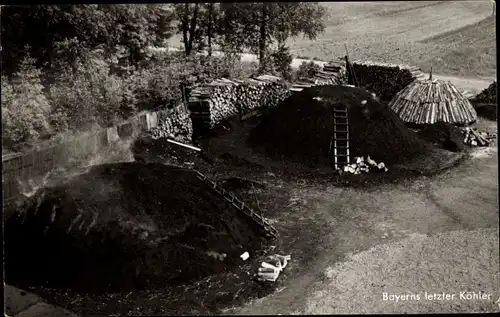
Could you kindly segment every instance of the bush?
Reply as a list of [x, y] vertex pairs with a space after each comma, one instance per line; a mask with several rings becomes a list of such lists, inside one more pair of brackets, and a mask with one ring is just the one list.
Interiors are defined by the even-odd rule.
[[296, 77], [300, 78], [302, 77], [306, 78], [310, 78], [315, 76], [317, 72], [321, 71], [321, 67], [313, 61], [309, 61], [311, 62], [302, 62], [297, 71]]
[[247, 78], [257, 73], [258, 66], [257, 62], [242, 62], [240, 56], [233, 52], [227, 52], [222, 56], [194, 56], [186, 57], [183, 52], [155, 54], [150, 58], [144, 60], [139, 69], [129, 68], [123, 55], [118, 48], [113, 56], [99, 49], [91, 50], [76, 40], [68, 40], [60, 43], [57, 47], [61, 52], [86, 51], [73, 57], [59, 52], [54, 53], [56, 60], [42, 71], [31, 66], [33, 61], [26, 62], [23, 71], [11, 78], [2, 78], [2, 116], [4, 145], [14, 147], [18, 144], [30, 144], [41, 142], [41, 138], [50, 138], [50, 142], [78, 133], [112, 125], [135, 114], [140, 111], [174, 107], [182, 101], [181, 83], [189, 85], [212, 81], [217, 78]]
[[82, 61], [75, 64], [75, 68], [68, 67], [62, 70], [57, 77], [55, 82], [50, 89], [50, 100], [53, 106], [51, 121], [57, 132], [62, 132], [68, 130], [85, 130], [94, 125], [109, 126], [121, 119], [126, 118], [135, 112], [136, 99], [133, 93], [130, 80], [126, 80], [114, 75], [110, 75], [110, 64], [95, 52]]
[[51, 132], [51, 128], [49, 122], [49, 116], [51, 112], [51, 107], [49, 101], [43, 91], [43, 86], [41, 83], [41, 71], [33, 66], [35, 61], [30, 59], [25, 59], [21, 64], [20, 71], [10, 79], [2, 76], [1, 88], [2, 90], [1, 107], [2, 111], [2, 139], [4, 147], [17, 151], [29, 146], [40, 137], [47, 137]]
[[207, 79], [212, 80], [218, 78], [230, 78], [237, 79], [250, 77], [258, 72], [258, 63], [254, 62], [243, 62], [239, 54], [229, 50], [225, 50], [223, 56], [211, 56], [210, 58], [206, 58], [203, 67], [203, 71]]
[[180, 72], [182, 71], [178, 65], [173, 64], [169, 67], [165, 68], [158, 66], [140, 70], [134, 72], [130, 78], [130, 84], [133, 89], [133, 92], [136, 98], [137, 106], [138, 110], [151, 110], [160, 107], [171, 107], [176, 105], [181, 100], [180, 83]]
[[281, 75], [284, 79], [290, 80], [292, 77], [292, 69], [291, 64], [293, 60], [293, 56], [290, 52], [289, 47], [282, 46], [276, 51], [271, 54], [272, 60], [273, 58], [273, 63], [276, 69]]

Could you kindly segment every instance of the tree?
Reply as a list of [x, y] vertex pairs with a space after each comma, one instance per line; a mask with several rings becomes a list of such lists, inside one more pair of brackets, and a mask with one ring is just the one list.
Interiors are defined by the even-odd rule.
[[215, 43], [215, 39], [220, 36], [220, 6], [216, 3], [211, 2], [202, 4], [200, 14], [201, 12], [199, 27], [200, 27], [202, 36], [199, 40], [200, 42], [198, 46], [200, 50], [201, 49], [207, 46], [208, 57], [212, 56], [213, 46]]
[[179, 22], [178, 25], [178, 30], [182, 32], [183, 38], [182, 40], [183, 42], [186, 56], [189, 56], [193, 50], [193, 44], [199, 41], [201, 34], [201, 32], [198, 26], [198, 17], [200, 9], [200, 3], [180, 3], [174, 5], [176, 17]]
[[41, 136], [47, 136], [51, 131], [49, 123], [49, 117], [51, 109], [50, 103], [43, 91], [40, 76], [40, 71], [33, 67], [33, 60], [29, 58], [24, 58], [20, 63], [20, 71], [16, 73], [10, 78], [2, 76], [1, 84], [2, 96], [1, 102], [2, 120], [2, 139], [4, 147], [14, 150], [19, 150], [34, 141]]
[[278, 50], [283, 50], [286, 45], [286, 41], [290, 38], [295, 38], [301, 34], [310, 39], [315, 39], [325, 28], [323, 18], [326, 11], [320, 4], [307, 2], [264, 2], [260, 3], [228, 3], [221, 4], [221, 9], [223, 16], [221, 24], [224, 41], [231, 43], [234, 47], [245, 47], [250, 49], [258, 54], [261, 67], [265, 66], [267, 50], [273, 43], [277, 42], [278, 46]]
[[95, 4], [83, 5], [31, 5], [7, 6], [2, 9], [2, 60], [4, 67], [3, 71], [9, 74], [15, 72], [24, 56], [24, 45], [29, 45], [31, 49], [31, 57], [35, 58], [38, 66], [49, 65], [55, 60], [65, 55], [58, 43], [71, 41], [78, 46], [92, 48], [103, 47], [108, 54], [113, 54], [118, 46], [126, 47], [128, 51], [130, 62], [137, 64], [143, 56], [145, 47], [159, 43], [171, 36], [170, 24], [173, 18], [172, 13], [163, 6], [155, 4], [140, 4], [99, 5]]

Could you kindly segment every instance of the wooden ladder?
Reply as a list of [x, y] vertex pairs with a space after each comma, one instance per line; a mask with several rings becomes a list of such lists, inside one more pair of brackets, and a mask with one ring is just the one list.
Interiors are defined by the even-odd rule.
[[[342, 105], [338, 105], [333, 107], [333, 134], [331, 143], [330, 148], [330, 162], [333, 166], [335, 170], [339, 170], [343, 171], [344, 167], [350, 164], [349, 143], [349, 136], [348, 113], [346, 107]], [[332, 151], [332, 145], [333, 147], [333, 154]]]
[[200, 172], [196, 171], [197, 178], [206, 184], [211, 189], [220, 196], [222, 197], [236, 209], [244, 214], [254, 221], [263, 231], [266, 238], [276, 239], [278, 236], [278, 231], [268, 222], [266, 218], [258, 214], [235, 196], [234, 194], [224, 189], [213, 181], [208, 178]]

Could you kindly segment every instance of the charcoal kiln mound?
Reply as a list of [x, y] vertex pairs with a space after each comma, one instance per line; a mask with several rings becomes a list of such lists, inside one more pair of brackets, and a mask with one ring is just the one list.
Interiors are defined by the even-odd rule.
[[121, 163], [96, 166], [86, 173], [57, 186], [40, 190], [27, 201], [25, 205], [5, 221], [6, 278], [8, 283], [20, 286], [42, 286], [90, 291], [105, 291], [133, 289], [151, 289], [193, 280], [229, 270], [241, 261], [239, 257], [245, 251], [255, 253], [263, 244], [259, 230], [245, 215], [240, 215], [235, 209], [198, 179], [195, 172], [180, 168], [156, 164]]
[[342, 105], [347, 108], [349, 121], [350, 154], [351, 158], [368, 155], [377, 162], [383, 162], [388, 165], [402, 162], [428, 152], [430, 145], [419, 138], [417, 134], [409, 130], [398, 116], [385, 105], [376, 100], [370, 93], [363, 89], [349, 86], [333, 86], [329, 85], [307, 88], [290, 96], [279, 105], [271, 110], [263, 117], [262, 122], [251, 131], [248, 140], [250, 146], [263, 149], [266, 154], [277, 160], [288, 160], [298, 162], [311, 167], [325, 166], [329, 164], [328, 156], [333, 132], [333, 108], [337, 105]]
[[434, 144], [444, 149], [454, 152], [460, 152], [464, 150], [463, 135], [460, 129], [449, 123], [442, 122], [438, 122], [427, 126], [423, 129], [419, 131], [419, 135], [425, 140]]

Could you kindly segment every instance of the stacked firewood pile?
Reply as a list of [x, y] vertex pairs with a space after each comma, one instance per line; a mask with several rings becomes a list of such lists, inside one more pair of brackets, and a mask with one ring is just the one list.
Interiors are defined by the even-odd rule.
[[360, 61], [355, 61], [352, 63], [354, 72], [361, 88], [374, 92], [383, 101], [389, 101], [400, 91], [416, 79], [422, 79], [426, 76], [419, 68], [406, 65], [402, 65], [382, 63], [377, 63], [369, 61], [364, 62]]
[[305, 88], [308, 88], [313, 86], [332, 85], [343, 85], [347, 83], [347, 76], [346, 69], [344, 65], [337, 64], [328, 64], [323, 66], [323, 71], [316, 72], [314, 76], [310, 78], [306, 78], [302, 77], [295, 83], [291, 86], [289, 90], [293, 92], [301, 91]]
[[253, 79], [247, 80], [253, 85], [241, 86], [242, 90], [242, 96], [239, 100], [238, 106], [240, 114], [244, 115], [258, 108], [263, 107], [267, 108], [276, 106], [287, 97], [289, 96], [289, 92], [287, 90], [288, 86], [284, 80], [279, 77], [268, 75], [263, 75]]
[[198, 126], [204, 129], [211, 129], [224, 120], [235, 115], [244, 115], [257, 109], [263, 107], [272, 107], [278, 104], [289, 95], [286, 83], [282, 78], [269, 75], [264, 75], [257, 77], [244, 80], [240, 80], [218, 79], [208, 84], [194, 88], [191, 92], [189, 99], [189, 108], [191, 112], [191, 118], [194, 126]]
[[362, 157], [355, 157], [355, 163], [345, 166], [343, 172], [357, 175], [362, 173], [377, 172], [387, 172], [388, 170], [383, 162], [377, 163], [368, 156], [366, 158]]
[[493, 140], [497, 138], [497, 137], [496, 133], [492, 133], [482, 132], [479, 131], [475, 128], [470, 128], [468, 127], [463, 130], [464, 136], [464, 144], [471, 146], [489, 146], [489, 145]]
[[477, 114], [470, 102], [451, 82], [439, 80], [419, 80], [412, 83], [399, 92], [389, 104], [389, 106], [404, 122], [418, 125], [431, 124], [438, 122], [442, 122], [456, 124], [469, 124], [475, 122], [477, 118]]
[[168, 137], [182, 142], [191, 143], [193, 131], [191, 122], [189, 117], [189, 113], [183, 108], [181, 107], [175, 109], [164, 111], [158, 112], [159, 120], [159, 124], [157, 127], [150, 130], [151, 136], [155, 139]]

